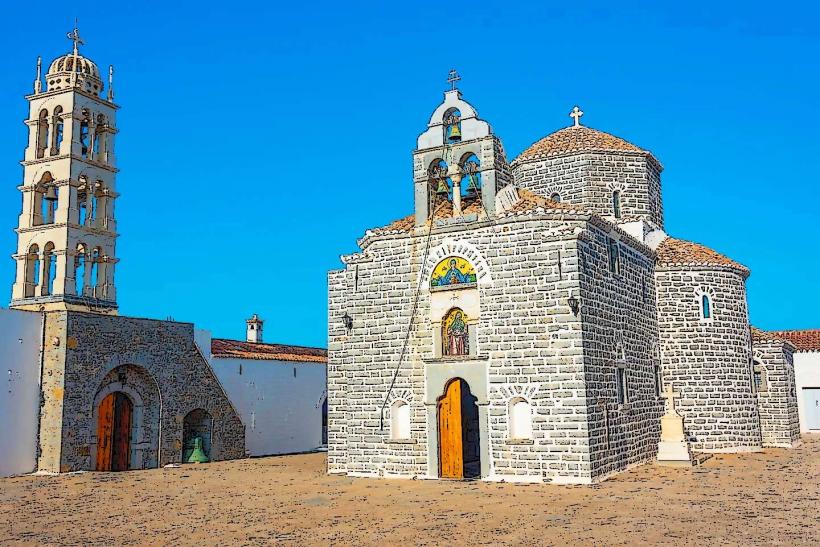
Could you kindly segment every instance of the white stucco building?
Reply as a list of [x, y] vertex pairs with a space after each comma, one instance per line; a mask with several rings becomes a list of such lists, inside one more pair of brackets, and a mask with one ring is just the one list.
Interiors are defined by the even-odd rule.
[[245, 425], [246, 450], [251, 457], [312, 451], [325, 445], [326, 417], [326, 369], [327, 353], [324, 349], [262, 342], [262, 320], [255, 315], [247, 321], [247, 341], [212, 338], [208, 331], [197, 331], [197, 344], [209, 362]]
[[820, 330], [785, 331], [774, 333], [779, 336], [790, 341], [795, 347], [793, 358], [798, 407], [801, 433], [813, 433], [820, 434]]

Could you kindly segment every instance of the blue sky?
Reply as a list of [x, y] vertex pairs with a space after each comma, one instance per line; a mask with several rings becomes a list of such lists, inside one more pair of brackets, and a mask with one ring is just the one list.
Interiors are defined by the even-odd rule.
[[[412, 213], [412, 148], [446, 87], [447, 70], [455, 66], [464, 77], [459, 88], [502, 139], [510, 160], [540, 137], [572, 122], [567, 112], [578, 103], [586, 113], [583, 122], [652, 150], [665, 167], [662, 184], [668, 233], [704, 243], [752, 268], [748, 289], [752, 322], [765, 329], [820, 327], [818, 182], [814, 163], [820, 153], [818, 99], [820, 90], [818, 8], [809, 3], [689, 2], [670, 8], [657, 3], [551, 2], [391, 3], [330, 2], [278, 3], [237, 0], [231, 3], [167, 2], [104, 3], [68, 2], [6, 2], [0, 46], [7, 52], [0, 92], [0, 248], [14, 253], [22, 154], [26, 139], [24, 95], [30, 93], [38, 53], [46, 63], [71, 47], [65, 35], [78, 15], [86, 53], [102, 67], [116, 65], [116, 100], [119, 104], [118, 175], [118, 298], [122, 314], [192, 321], [224, 337], [244, 337], [244, 318], [258, 312], [266, 321], [266, 341], [320, 345], [326, 343], [326, 271], [340, 266], [338, 255], [353, 252], [363, 231]], [[0, 262], [0, 284], [9, 294], [15, 267], [10, 258]]]

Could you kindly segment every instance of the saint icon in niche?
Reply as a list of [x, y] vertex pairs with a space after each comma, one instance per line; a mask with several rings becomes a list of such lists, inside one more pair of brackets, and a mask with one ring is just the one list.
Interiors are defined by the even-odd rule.
[[469, 354], [469, 342], [467, 318], [463, 311], [458, 308], [453, 308], [446, 316], [442, 324], [443, 356], [457, 356]]
[[457, 257], [448, 257], [441, 261], [434, 269], [431, 281], [431, 287], [438, 287], [453, 286], [463, 284], [475, 284], [477, 279], [475, 270], [471, 264], [463, 258]]

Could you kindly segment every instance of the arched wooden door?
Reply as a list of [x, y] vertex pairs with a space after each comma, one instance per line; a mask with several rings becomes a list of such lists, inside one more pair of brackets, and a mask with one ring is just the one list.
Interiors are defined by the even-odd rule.
[[106, 396], [101, 402], [98, 409], [97, 438], [96, 471], [121, 471], [129, 469], [130, 459], [130, 439], [133, 405], [129, 398], [122, 392], [113, 392]]
[[447, 385], [444, 396], [439, 400], [438, 407], [439, 429], [439, 452], [440, 474], [441, 478], [454, 478], [461, 479], [464, 475], [461, 405], [462, 380], [456, 378]]

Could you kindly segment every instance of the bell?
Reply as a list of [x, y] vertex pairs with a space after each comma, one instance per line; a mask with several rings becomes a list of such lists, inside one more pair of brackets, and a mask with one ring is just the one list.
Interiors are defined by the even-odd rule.
[[445, 195], [449, 194], [449, 188], [447, 184], [445, 179], [441, 179], [438, 181], [438, 185], [436, 190], [436, 194], [440, 195]]
[[48, 201], [57, 201], [58, 199], [56, 188], [53, 186], [48, 186], [45, 194], [44, 199]]
[[460, 127], [458, 123], [449, 123], [447, 130], [447, 136], [448, 140], [453, 141], [461, 141], [461, 134]]
[[203, 443], [201, 437], [195, 437], [193, 440], [193, 449], [185, 452], [189, 452], [184, 460], [185, 463], [206, 463], [210, 461], [203, 449]]

